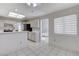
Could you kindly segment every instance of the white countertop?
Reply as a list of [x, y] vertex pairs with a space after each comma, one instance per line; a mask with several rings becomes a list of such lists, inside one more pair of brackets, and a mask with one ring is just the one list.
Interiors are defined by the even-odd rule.
[[7, 34], [16, 33], [20, 33], [29, 32], [27, 31], [22, 31], [18, 32], [0, 32], [0, 34]]

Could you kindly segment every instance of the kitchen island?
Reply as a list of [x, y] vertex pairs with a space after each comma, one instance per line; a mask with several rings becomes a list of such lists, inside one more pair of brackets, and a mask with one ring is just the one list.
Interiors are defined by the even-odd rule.
[[27, 31], [23, 32], [6, 32], [0, 33], [0, 55], [7, 55], [7, 54], [12, 52], [23, 48], [26, 47], [27, 43]]

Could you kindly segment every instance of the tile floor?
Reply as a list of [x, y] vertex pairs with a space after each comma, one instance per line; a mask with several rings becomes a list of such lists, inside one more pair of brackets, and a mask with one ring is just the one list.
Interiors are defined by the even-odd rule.
[[5, 56], [78, 56], [79, 54], [77, 53], [75, 53], [68, 51], [57, 48], [53, 47], [55, 48], [50, 48], [49, 46], [45, 44], [39, 43], [38, 44], [34, 42], [28, 41], [28, 43], [27, 47], [24, 48], [14, 52], [8, 54]]

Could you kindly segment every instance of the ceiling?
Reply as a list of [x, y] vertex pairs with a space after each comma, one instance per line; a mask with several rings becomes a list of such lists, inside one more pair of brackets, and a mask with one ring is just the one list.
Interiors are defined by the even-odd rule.
[[[49, 13], [58, 11], [64, 9], [78, 5], [77, 3], [40, 3], [40, 5], [34, 8], [30, 7], [25, 3], [0, 3], [0, 16], [3, 16], [8, 17], [9, 12], [15, 12], [26, 16], [26, 19], [32, 18], [40, 16], [45, 15]], [[17, 12], [16, 10], [17, 8]], [[23, 19], [22, 18], [22, 20], [23, 20]]]

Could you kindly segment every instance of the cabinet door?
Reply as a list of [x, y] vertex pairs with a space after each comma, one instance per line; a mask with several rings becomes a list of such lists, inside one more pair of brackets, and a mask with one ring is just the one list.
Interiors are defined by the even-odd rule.
[[39, 20], [33, 20], [31, 23], [31, 27], [39, 27]]

